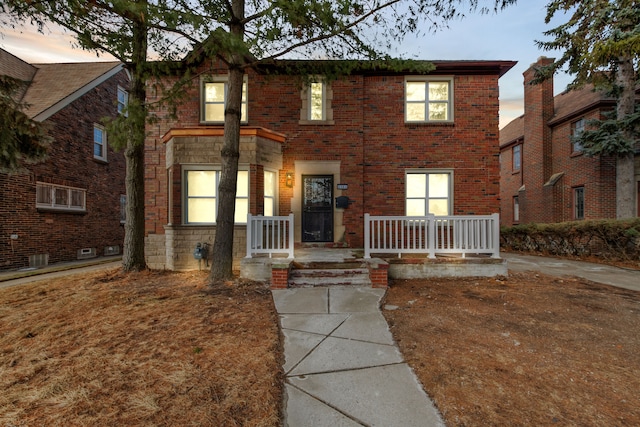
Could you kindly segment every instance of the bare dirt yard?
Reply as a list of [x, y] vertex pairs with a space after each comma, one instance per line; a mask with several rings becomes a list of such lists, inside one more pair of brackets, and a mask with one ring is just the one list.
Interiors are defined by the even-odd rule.
[[265, 285], [238, 281], [211, 288], [206, 287], [206, 272], [176, 273], [144, 272], [125, 275], [116, 270], [0, 289], [0, 427], [29, 426], [278, 426], [282, 417], [282, 355], [277, 317], [270, 292]]
[[447, 426], [640, 426], [640, 408], [638, 401], [640, 380], [640, 293], [598, 284], [575, 278], [557, 278], [535, 273], [513, 273], [508, 278], [444, 279], [425, 281], [396, 281], [391, 284], [385, 303], [399, 308], [383, 311], [402, 353], [443, 415]]
[[[116, 270], [0, 289], [0, 426], [280, 426], [282, 422], [282, 347], [276, 311], [266, 285], [237, 280], [208, 289], [205, 272], [176, 273], [146, 272], [125, 275]], [[640, 407], [637, 403], [640, 383], [640, 293], [570, 278], [556, 278], [534, 273], [513, 273], [507, 278], [392, 281], [384, 304], [397, 306], [396, 310], [382, 309], [402, 352], [443, 415], [447, 426], [640, 426]]]

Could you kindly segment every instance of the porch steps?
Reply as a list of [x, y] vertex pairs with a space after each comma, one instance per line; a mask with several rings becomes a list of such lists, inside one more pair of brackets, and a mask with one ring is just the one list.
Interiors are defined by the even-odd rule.
[[295, 263], [289, 273], [288, 286], [293, 287], [334, 286], [371, 286], [372, 284], [368, 268], [358, 263], [323, 263], [315, 262], [307, 264]]

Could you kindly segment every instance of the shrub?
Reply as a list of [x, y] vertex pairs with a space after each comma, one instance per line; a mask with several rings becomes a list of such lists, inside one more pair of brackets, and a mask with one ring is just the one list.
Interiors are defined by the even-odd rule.
[[640, 260], [640, 218], [625, 220], [608, 220], [568, 222], [548, 224], [539, 224], [533, 223], [501, 228], [501, 247], [506, 250], [526, 252], [536, 252], [564, 256], [597, 256], [612, 260]]

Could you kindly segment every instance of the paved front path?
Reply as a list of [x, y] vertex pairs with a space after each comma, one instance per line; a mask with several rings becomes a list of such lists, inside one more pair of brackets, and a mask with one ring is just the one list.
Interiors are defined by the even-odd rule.
[[404, 361], [392, 337], [385, 319], [378, 308], [385, 290], [366, 287], [330, 287], [288, 289], [272, 291], [285, 339], [285, 357], [284, 370], [286, 375], [285, 422], [287, 427], [325, 427], [344, 426], [421, 427], [444, 426], [442, 419], [410, 368]]

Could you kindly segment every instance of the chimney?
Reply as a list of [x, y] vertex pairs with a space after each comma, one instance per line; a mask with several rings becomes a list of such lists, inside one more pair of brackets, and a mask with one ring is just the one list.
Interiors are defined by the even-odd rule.
[[532, 83], [536, 75], [536, 70], [554, 62], [554, 58], [541, 57], [523, 73], [524, 79], [524, 136], [523, 159], [526, 163], [526, 173], [524, 181], [527, 192], [527, 199], [533, 203], [528, 203], [527, 222], [550, 222], [548, 206], [543, 190], [543, 186], [550, 178], [552, 174], [552, 151], [551, 130], [548, 124], [554, 113], [553, 77], [537, 84]]

